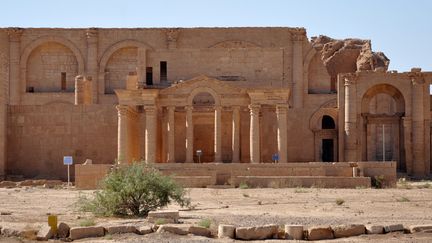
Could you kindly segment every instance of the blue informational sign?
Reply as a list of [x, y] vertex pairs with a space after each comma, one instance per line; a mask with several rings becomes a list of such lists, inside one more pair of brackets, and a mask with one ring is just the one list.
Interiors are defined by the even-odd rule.
[[72, 156], [64, 156], [63, 161], [64, 165], [71, 165], [73, 164], [73, 160]]
[[273, 154], [272, 157], [272, 161], [279, 161], [279, 156], [276, 152], [276, 154]]

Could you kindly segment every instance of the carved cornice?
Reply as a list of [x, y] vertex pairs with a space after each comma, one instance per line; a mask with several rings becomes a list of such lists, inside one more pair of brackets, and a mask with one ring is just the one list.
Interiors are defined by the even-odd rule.
[[292, 40], [295, 41], [299, 41], [299, 42], [304, 40], [306, 37], [306, 30], [303, 28], [293, 28], [291, 31], [292, 36], [291, 37]]
[[7, 28], [6, 31], [9, 36], [10, 41], [20, 41], [20, 39], [24, 31], [24, 29], [22, 28], [13, 27], [11, 28]]
[[88, 28], [86, 31], [86, 37], [88, 41], [94, 40], [95, 41], [97, 40], [98, 36], [98, 29], [96, 28]]
[[423, 73], [419, 72], [410, 72], [409, 74], [408, 72], [408, 77], [410, 78], [413, 85], [417, 85], [421, 84], [420, 85], [425, 83], [425, 81]]
[[356, 84], [357, 81], [359, 76], [357, 73], [346, 73], [348, 74], [344, 74], [342, 77], [344, 81], [344, 85], [347, 86]]

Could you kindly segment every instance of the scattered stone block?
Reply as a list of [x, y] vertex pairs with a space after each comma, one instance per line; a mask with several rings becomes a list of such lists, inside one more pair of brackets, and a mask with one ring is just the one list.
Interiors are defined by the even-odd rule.
[[308, 229], [308, 240], [317, 240], [332, 239], [334, 238], [333, 231], [330, 226], [315, 226]]
[[26, 230], [22, 230], [19, 235], [20, 235], [21, 238], [23, 238], [34, 241], [35, 240], [37, 240], [37, 235], [38, 231], [33, 229], [24, 229]]
[[256, 240], [269, 239], [274, 237], [274, 235], [277, 235], [279, 226], [277, 225], [263, 225], [265, 226], [249, 227], [237, 227], [235, 231], [235, 235], [236, 239], [249, 240]]
[[100, 226], [94, 226], [90, 227], [75, 227], [70, 229], [70, 237], [73, 241], [74, 240], [85, 238], [96, 237], [100, 237], [104, 236], [105, 232], [104, 233], [104, 228]]
[[384, 232], [386, 233], [400, 231], [404, 231], [404, 228], [402, 224], [394, 224], [392, 225], [384, 226]]
[[236, 227], [233, 225], [228, 225], [220, 224], [218, 227], [218, 238], [229, 238], [234, 239], [235, 237], [235, 233]]
[[165, 224], [166, 223], [178, 223], [179, 217], [179, 211], [150, 211], [148, 215], [148, 221], [152, 223], [155, 223], [156, 221], [163, 220]]
[[286, 239], [295, 240], [303, 240], [303, 226], [301, 225], [285, 225], [285, 237]]
[[432, 225], [413, 225], [409, 227], [410, 234], [411, 233], [424, 232], [428, 232], [432, 231]]
[[1, 230], [1, 235], [3, 235], [7, 237], [18, 236], [19, 236], [20, 232], [18, 230], [11, 228], [6, 227], [2, 227]]
[[335, 238], [339, 238], [346, 237], [356, 236], [360, 235], [365, 234], [365, 226], [363, 225], [355, 224], [352, 224], [348, 225], [341, 225], [333, 227], [332, 227], [334, 235]]
[[144, 235], [149, 234], [153, 232], [154, 232], [152, 227], [150, 226], [141, 226], [138, 230], [139, 234]]
[[58, 226], [57, 233], [57, 237], [60, 238], [67, 238], [69, 235], [70, 228], [69, 225], [63, 222], [61, 222]]
[[173, 234], [182, 235], [187, 235], [189, 232], [189, 227], [180, 226], [176, 225], [160, 225], [157, 231], [155, 232], [159, 233], [168, 232]]
[[134, 233], [138, 233], [136, 226], [130, 225], [115, 225], [113, 226], [109, 226], [105, 227], [106, 230], [108, 234], [117, 234]]
[[45, 225], [40, 229], [39, 230], [36, 236], [37, 240], [42, 241], [46, 241], [54, 237], [54, 235], [52, 231], [50, 226], [46, 225]]
[[211, 231], [207, 228], [202, 227], [198, 226], [191, 226], [189, 229], [189, 233], [193, 234], [194, 235], [209, 237], [211, 236]]
[[384, 232], [384, 226], [380, 225], [366, 225], [366, 233], [369, 234], [383, 234]]

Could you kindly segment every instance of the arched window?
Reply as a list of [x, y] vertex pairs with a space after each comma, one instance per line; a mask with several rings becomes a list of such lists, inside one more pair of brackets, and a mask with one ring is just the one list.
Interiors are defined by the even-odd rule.
[[324, 115], [322, 119], [322, 129], [335, 129], [335, 123], [332, 117], [328, 116], [329, 115]]

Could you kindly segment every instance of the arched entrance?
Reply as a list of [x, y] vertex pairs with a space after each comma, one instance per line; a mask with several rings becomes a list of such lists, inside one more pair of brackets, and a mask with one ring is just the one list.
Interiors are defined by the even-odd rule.
[[[193, 112], [194, 136], [193, 140], [194, 148], [194, 161], [197, 162], [200, 160], [202, 162], [213, 162], [215, 159], [215, 153], [214, 149], [215, 139], [215, 112], [215, 98], [208, 92], [200, 92], [195, 95], [192, 100]], [[199, 159], [196, 153], [197, 150], [201, 150], [202, 152], [201, 158]]]
[[401, 92], [396, 88], [389, 84], [380, 84], [372, 87], [365, 93], [362, 99], [362, 115], [363, 119], [362, 134], [363, 145], [362, 148], [363, 152], [362, 159], [369, 161], [397, 161], [397, 167], [399, 171], [406, 171], [404, 140], [404, 135], [402, 123], [402, 118], [405, 114], [405, 101]]
[[[333, 138], [323, 138], [322, 141], [322, 149], [321, 158], [323, 162], [331, 162], [335, 161], [334, 154], [335, 146], [335, 142]], [[335, 126], [335, 122], [331, 116], [325, 115], [322, 118], [321, 127], [323, 130], [332, 129], [334, 130], [336, 128]]]
[[337, 152], [338, 139], [337, 128], [337, 109], [331, 108], [321, 108], [312, 115], [310, 122], [310, 128], [314, 133], [314, 148], [315, 154], [314, 159], [315, 161], [330, 162], [338, 161]]

